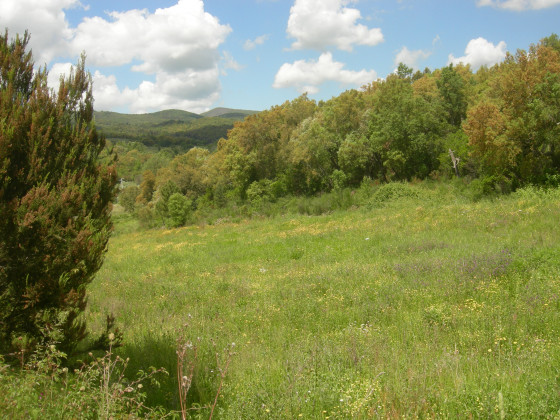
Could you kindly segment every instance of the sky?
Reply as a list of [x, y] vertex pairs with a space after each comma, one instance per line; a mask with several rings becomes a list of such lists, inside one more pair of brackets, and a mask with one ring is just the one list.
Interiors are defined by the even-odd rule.
[[86, 54], [86, 67], [92, 75], [95, 109], [128, 113], [145, 113], [168, 109], [179, 109], [200, 113], [216, 107], [263, 110], [295, 98], [305, 92], [314, 100], [327, 100], [348, 89], [357, 88], [393, 73], [400, 61], [415, 69], [434, 69], [461, 62], [468, 64], [475, 70], [484, 65], [491, 66], [503, 60], [507, 51], [514, 53], [553, 33], [560, 34], [560, 0], [154, 0], [0, 0], [0, 27], [7, 28], [10, 38], [27, 30], [32, 34], [30, 44], [37, 67], [47, 65], [50, 86], [56, 89], [61, 74], [67, 74], [82, 52]]

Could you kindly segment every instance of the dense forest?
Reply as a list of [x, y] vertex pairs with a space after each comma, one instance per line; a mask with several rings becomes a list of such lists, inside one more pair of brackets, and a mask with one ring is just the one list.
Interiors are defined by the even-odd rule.
[[387, 182], [458, 178], [485, 194], [510, 192], [526, 184], [557, 185], [560, 179], [560, 39], [555, 33], [524, 51], [508, 54], [503, 62], [490, 68], [482, 67], [475, 72], [467, 65], [452, 65], [434, 70], [415, 71], [403, 64], [384, 80], [377, 80], [358, 90], [349, 90], [327, 101], [316, 102], [304, 95], [268, 110], [248, 116], [238, 123], [212, 148], [193, 147], [184, 154], [169, 148], [150, 149], [140, 142], [120, 144], [120, 175], [130, 181], [121, 191], [118, 201], [126, 210], [139, 216], [146, 224], [178, 226], [187, 223], [192, 212], [235, 205], [269, 203], [288, 196], [315, 196], [333, 191], [356, 188], [364, 183], [379, 184]]

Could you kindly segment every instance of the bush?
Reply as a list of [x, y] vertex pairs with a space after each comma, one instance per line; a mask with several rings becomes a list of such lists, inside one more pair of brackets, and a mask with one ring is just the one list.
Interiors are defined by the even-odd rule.
[[368, 203], [370, 207], [377, 207], [391, 201], [403, 198], [418, 198], [418, 193], [417, 189], [413, 187], [406, 183], [394, 182], [383, 185], [377, 189], [370, 199]]
[[135, 185], [130, 185], [123, 189], [120, 193], [118, 197], [118, 201], [121, 206], [129, 213], [133, 213], [135, 209], [136, 199], [140, 193], [140, 189]]
[[179, 193], [173, 193], [169, 198], [167, 206], [168, 206], [169, 218], [167, 223], [169, 227], [178, 227], [183, 226], [186, 222], [192, 206], [192, 202], [187, 198], [183, 195]]
[[157, 221], [155, 213], [152, 207], [148, 206], [142, 206], [138, 209], [136, 214], [139, 222], [140, 227], [145, 229], [150, 228], [157, 226]]
[[7, 31], [0, 39], [0, 341], [0, 351], [13, 350], [15, 346], [29, 348], [37, 344], [41, 332], [55, 324], [61, 325], [60, 348], [69, 352], [85, 335], [85, 324], [77, 318], [86, 306], [86, 286], [100, 267], [112, 227], [110, 219], [111, 205], [115, 193], [116, 175], [112, 153], [108, 159], [109, 166], [100, 164], [98, 158], [105, 146], [105, 139], [97, 133], [93, 120], [93, 102], [91, 76], [85, 71], [83, 57], [67, 79], [62, 79], [56, 95], [47, 85], [47, 74], [45, 70], [35, 72], [31, 52], [27, 52], [28, 35], [9, 41]]

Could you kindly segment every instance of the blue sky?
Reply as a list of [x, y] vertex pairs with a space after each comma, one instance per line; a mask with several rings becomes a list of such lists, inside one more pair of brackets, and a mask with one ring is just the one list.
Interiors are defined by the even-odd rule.
[[201, 112], [218, 106], [261, 110], [294, 98], [306, 91], [315, 100], [327, 99], [391, 73], [400, 61], [416, 69], [439, 68], [451, 63], [464, 62], [476, 69], [482, 65], [492, 65], [503, 60], [505, 53], [523, 49], [552, 33], [560, 34], [560, 0], [269, 0], [1, 0], [0, 5], [0, 26], [7, 27], [11, 35], [29, 29], [36, 64], [47, 64], [50, 71], [49, 83], [54, 87], [60, 74], [66, 72], [84, 50], [87, 56], [86, 65], [94, 77], [95, 109], [135, 113], [141, 113], [173, 108]]

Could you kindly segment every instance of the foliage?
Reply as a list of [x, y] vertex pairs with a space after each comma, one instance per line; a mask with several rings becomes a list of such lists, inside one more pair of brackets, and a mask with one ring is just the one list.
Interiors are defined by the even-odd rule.
[[179, 187], [171, 180], [168, 180], [158, 191], [159, 197], [156, 202], [155, 209], [159, 216], [162, 220], [162, 224], [165, 224], [165, 220], [169, 215], [169, 210], [168, 206], [169, 198], [175, 193], [179, 193], [180, 191]]
[[445, 111], [447, 114], [447, 119], [450, 124], [456, 127], [460, 127], [463, 120], [466, 116], [467, 104], [466, 96], [464, 87], [465, 83], [461, 76], [455, 71], [452, 64], [442, 69], [440, 77], [437, 81], [437, 86], [442, 98]]
[[[139, 198], [139, 203], [154, 207], [163, 224], [168, 217], [167, 200], [159, 193], [170, 180], [178, 187], [178, 191], [192, 201], [193, 221], [278, 214], [296, 208], [303, 212], [321, 213], [340, 206], [329, 192], [359, 187], [364, 177], [378, 183], [434, 179], [463, 178], [466, 183], [473, 181], [466, 189], [470, 198], [476, 201], [488, 195], [510, 192], [526, 184], [553, 185], [560, 171], [560, 55], [557, 36], [553, 34], [525, 51], [509, 54], [501, 64], [491, 67], [481, 67], [474, 75], [469, 65], [452, 65], [433, 70], [415, 71], [401, 63], [395, 73], [382, 80], [374, 81], [359, 90], [349, 90], [329, 100], [316, 103], [304, 95], [238, 121], [218, 143], [215, 149], [194, 147], [187, 151], [175, 148], [154, 151], [139, 143], [116, 143], [121, 156], [119, 171], [126, 179], [141, 183], [141, 174], [149, 169], [156, 175], [155, 192], [150, 205], [149, 193]], [[166, 130], [184, 118], [197, 122], [203, 119], [193, 114], [183, 115], [178, 111], [167, 111], [162, 113], [136, 117], [117, 116], [124, 122], [143, 126], [148, 120]], [[208, 112], [207, 117], [225, 117], [228, 109]], [[151, 225], [147, 209], [142, 215], [145, 227]]]
[[379, 206], [384, 204], [384, 203], [402, 198], [418, 198], [418, 190], [405, 183], [395, 182], [385, 184], [377, 189], [370, 199], [368, 204], [371, 206]]
[[168, 222], [168, 226], [173, 227], [179, 227], [185, 224], [190, 213], [192, 204], [190, 200], [186, 197], [180, 193], [173, 193], [169, 198], [167, 203], [169, 218]]
[[391, 180], [405, 180], [414, 177], [425, 178], [438, 167], [437, 158], [441, 152], [441, 145], [438, 140], [446, 133], [447, 128], [443, 119], [442, 108], [422, 97], [415, 96], [412, 86], [405, 80], [394, 77], [389, 77], [386, 81], [379, 84], [375, 99], [375, 111], [368, 115], [368, 121], [367, 136], [373, 150], [373, 164], [369, 175], [386, 181]]
[[140, 193], [140, 189], [135, 185], [129, 185], [124, 188], [120, 193], [118, 197], [118, 203], [129, 213], [133, 213], [135, 209], [136, 200]]
[[90, 75], [85, 71], [83, 57], [67, 79], [62, 79], [57, 93], [48, 88], [46, 69], [34, 72], [32, 54], [26, 51], [29, 38], [27, 34], [10, 41], [7, 32], [0, 39], [0, 225], [0, 350], [5, 350], [14, 344], [32, 348], [41, 330], [57, 323], [62, 325], [61, 349], [68, 352], [85, 336], [85, 324], [78, 318], [86, 304], [86, 286], [100, 267], [111, 230], [110, 213], [116, 179], [113, 158], [109, 157], [110, 167], [99, 163], [98, 159], [105, 146], [104, 138], [99, 136], [93, 123], [93, 101]]
[[57, 349], [56, 344], [44, 344], [38, 348], [21, 370], [8, 365], [0, 357], [0, 410], [6, 418], [16, 419], [37, 418], [41, 417], [48, 418], [160, 418], [165, 412], [160, 408], [150, 408], [144, 405], [146, 398], [145, 385], [159, 386], [158, 378], [168, 373], [164, 370], [151, 367], [145, 371], [141, 370], [134, 379], [126, 378], [125, 373], [129, 360], [114, 354], [112, 345], [103, 356], [97, 357], [90, 353], [87, 361], [73, 371], [64, 365], [66, 354]]
[[508, 54], [505, 61], [498, 66], [485, 97], [468, 111], [468, 117], [465, 127], [474, 156], [481, 161], [482, 170], [486, 175], [507, 177], [513, 184], [524, 184], [529, 182], [542, 183], [547, 175], [557, 173], [560, 168], [560, 156], [557, 145], [560, 132], [560, 53], [553, 48], [542, 43], [532, 46], [528, 52], [520, 51], [514, 56]]
[[146, 204], [152, 200], [153, 195], [155, 188], [156, 178], [152, 171], [146, 170], [142, 176], [142, 182], [140, 186], [140, 193], [139, 198], [140, 202]]

